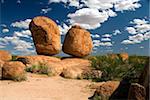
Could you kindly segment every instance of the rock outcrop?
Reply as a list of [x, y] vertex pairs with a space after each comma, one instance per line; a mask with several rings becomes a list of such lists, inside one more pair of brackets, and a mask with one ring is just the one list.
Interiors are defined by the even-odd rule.
[[72, 26], [72, 28], [67, 32], [64, 42], [62, 49], [64, 53], [75, 56], [79, 57], [83, 57], [89, 55], [91, 53], [93, 46], [92, 40], [90, 35], [90, 31], [89, 33], [88, 31], [84, 29], [79, 26], [75, 25], [76, 26]]
[[5, 61], [0, 60], [0, 79], [2, 79], [2, 69], [4, 62]]
[[147, 100], [145, 98], [146, 96], [146, 92], [144, 86], [141, 85], [137, 83], [132, 83], [129, 90], [128, 100]]
[[[99, 96], [100, 100], [105, 100], [109, 99], [109, 98], [114, 92], [118, 87], [120, 83], [119, 81], [109, 81], [107, 82], [106, 82], [96, 89], [96, 90], [93, 97], [91, 98], [94, 98], [95, 96]], [[93, 100], [94, 99], [92, 99], [92, 100]]]
[[26, 78], [25, 75], [25, 65], [22, 63], [17, 61], [13, 62], [15, 61], [9, 61], [11, 62], [6, 62], [3, 64], [2, 71], [2, 77], [3, 79], [7, 79], [18, 80], [19, 81], [20, 80], [24, 80]]
[[48, 72], [50, 76], [56, 76], [60, 75], [66, 78], [82, 78], [85, 74], [86, 72], [90, 72], [91, 68], [90, 70], [91, 62], [88, 60], [77, 58], [66, 58], [61, 60], [61, 59], [55, 57], [51, 57], [47, 56], [35, 55], [37, 56], [23, 56], [17, 57], [17, 61], [20, 61], [25, 64], [27, 68], [29, 68], [33, 66], [39, 66], [43, 65], [47, 67], [48, 68]]
[[61, 49], [60, 44], [61, 44], [60, 37], [60, 32], [58, 27], [54, 21], [47, 17], [42, 16], [38, 16], [38, 17], [33, 18], [29, 26], [30, 31], [31, 31], [34, 43], [36, 48], [37, 54], [44, 55], [54, 55], [59, 53]]
[[3, 50], [0, 50], [0, 60], [7, 61], [8, 61], [12, 59], [12, 55], [7, 51]]

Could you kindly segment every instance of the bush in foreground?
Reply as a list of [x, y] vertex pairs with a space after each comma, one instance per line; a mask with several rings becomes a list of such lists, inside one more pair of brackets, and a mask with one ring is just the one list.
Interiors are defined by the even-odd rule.
[[113, 57], [113, 58], [109, 55], [105, 56], [99, 56], [91, 57], [90, 59], [92, 62], [92, 67], [97, 70], [101, 70], [103, 74], [101, 75], [103, 76], [99, 79], [96, 80], [99, 81], [103, 81], [114, 80], [118, 80], [127, 79], [131, 81], [135, 81], [136, 82], [139, 77], [139, 76], [145, 65], [147, 60], [149, 59], [149, 57], [137, 56], [130, 56], [129, 59], [125, 60], [122, 60], [122, 58], [118, 56], [119, 57]]

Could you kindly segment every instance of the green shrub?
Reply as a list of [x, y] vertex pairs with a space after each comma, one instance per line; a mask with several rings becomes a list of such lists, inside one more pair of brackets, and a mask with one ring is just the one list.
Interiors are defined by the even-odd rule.
[[10, 61], [16, 61], [17, 59], [16, 60], [17, 56], [16, 55], [12, 55], [12, 60]]
[[128, 60], [123, 61], [120, 57], [114, 58], [112, 60], [111, 56], [107, 56], [109, 55], [105, 56], [96, 56], [89, 60], [93, 61], [92, 62], [92, 67], [96, 69], [97, 70], [101, 70], [103, 74], [102, 73], [102, 77], [98, 80], [100, 81], [117, 80], [128, 79], [132, 81], [136, 81], [136, 80], [139, 76], [144, 67], [146, 62], [148, 59], [148, 57], [131, 56], [130, 56]]
[[48, 75], [49, 74], [48, 70], [48, 66], [47, 65], [43, 63], [39, 63], [38, 65], [33, 65], [30, 67], [26, 68], [26, 71], [29, 72], [41, 74], [47, 74]]

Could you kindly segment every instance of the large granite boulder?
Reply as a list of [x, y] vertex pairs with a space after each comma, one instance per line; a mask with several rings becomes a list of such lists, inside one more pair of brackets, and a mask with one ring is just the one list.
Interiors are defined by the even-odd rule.
[[36, 48], [37, 54], [44, 55], [54, 55], [59, 53], [61, 49], [60, 33], [59, 29], [55, 22], [49, 18], [47, 17], [42, 16], [38, 16], [38, 17], [33, 18], [29, 26], [30, 31], [31, 31], [34, 43]]
[[3, 50], [0, 50], [0, 60], [7, 61], [8, 61], [12, 59], [12, 55], [7, 51]]
[[79, 26], [75, 25], [76, 26], [72, 26], [72, 28], [67, 32], [64, 42], [62, 49], [64, 53], [79, 57], [83, 57], [89, 55], [91, 53], [93, 46], [92, 40], [90, 35], [90, 31], [89, 33], [88, 31], [84, 29]]
[[15, 61], [9, 61], [11, 62], [6, 62], [3, 64], [2, 71], [2, 78], [5, 79], [17, 80], [18, 81], [25, 80], [26, 79], [25, 72], [25, 65], [22, 63], [17, 61], [13, 62]]

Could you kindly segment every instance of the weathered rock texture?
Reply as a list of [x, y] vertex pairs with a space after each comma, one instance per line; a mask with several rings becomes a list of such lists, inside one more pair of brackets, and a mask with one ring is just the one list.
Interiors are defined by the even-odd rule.
[[40, 16], [33, 18], [33, 19], [30, 24], [29, 27], [32, 34], [33, 40], [36, 48], [37, 54], [44, 55], [54, 55], [59, 53], [61, 48], [60, 45], [61, 44], [60, 37], [60, 32], [58, 27], [54, 21], [46, 17], [42, 16]]
[[3, 50], [0, 50], [0, 60], [7, 61], [8, 61], [12, 59], [12, 55], [7, 51]]
[[66, 58], [62, 60], [58, 58], [54, 57], [44, 56], [39, 55], [35, 56], [23, 56], [17, 57], [17, 61], [20, 61], [24, 63], [28, 68], [34, 66], [34, 65], [39, 66], [41, 65], [39, 64], [41, 64], [48, 67], [48, 71], [50, 74], [50, 76], [56, 76], [60, 75], [67, 78], [78, 78], [82, 77], [83, 73], [88, 72], [90, 70], [91, 62], [88, 60], [86, 60], [78, 58]]
[[148, 60], [144, 68], [143, 72], [142, 72], [140, 77], [139, 80], [139, 84], [143, 85], [145, 87], [146, 91], [146, 98], [144, 99], [148, 100], [149, 98], [149, 94], [150, 96], [149, 92], [150, 88], [149, 89], [150, 81], [149, 83], [150, 74], [150, 70], [149, 69], [150, 65], [149, 60]]
[[0, 79], [2, 79], [2, 69], [4, 62], [5, 61], [0, 60]]
[[16, 61], [15, 62], [11, 61], [12, 62], [6, 62], [3, 64], [2, 71], [2, 78], [5, 79], [20, 80], [24, 79], [25, 77], [25, 65], [23, 63]]
[[64, 52], [71, 55], [79, 57], [83, 57], [89, 55], [91, 53], [93, 46], [92, 40], [90, 34], [87, 30], [84, 29], [79, 26], [72, 26], [72, 27], [68, 32], [65, 38], [64, 42], [63, 47], [62, 46], [63, 52]]
[[100, 100], [108, 100], [110, 96], [111, 96], [118, 87], [120, 83], [119, 81], [110, 81], [106, 82], [96, 89], [96, 90], [93, 97], [95, 96], [99, 96]]
[[137, 83], [132, 83], [129, 90], [128, 100], [147, 100], [145, 98], [146, 96], [146, 92], [144, 86], [141, 85]]

